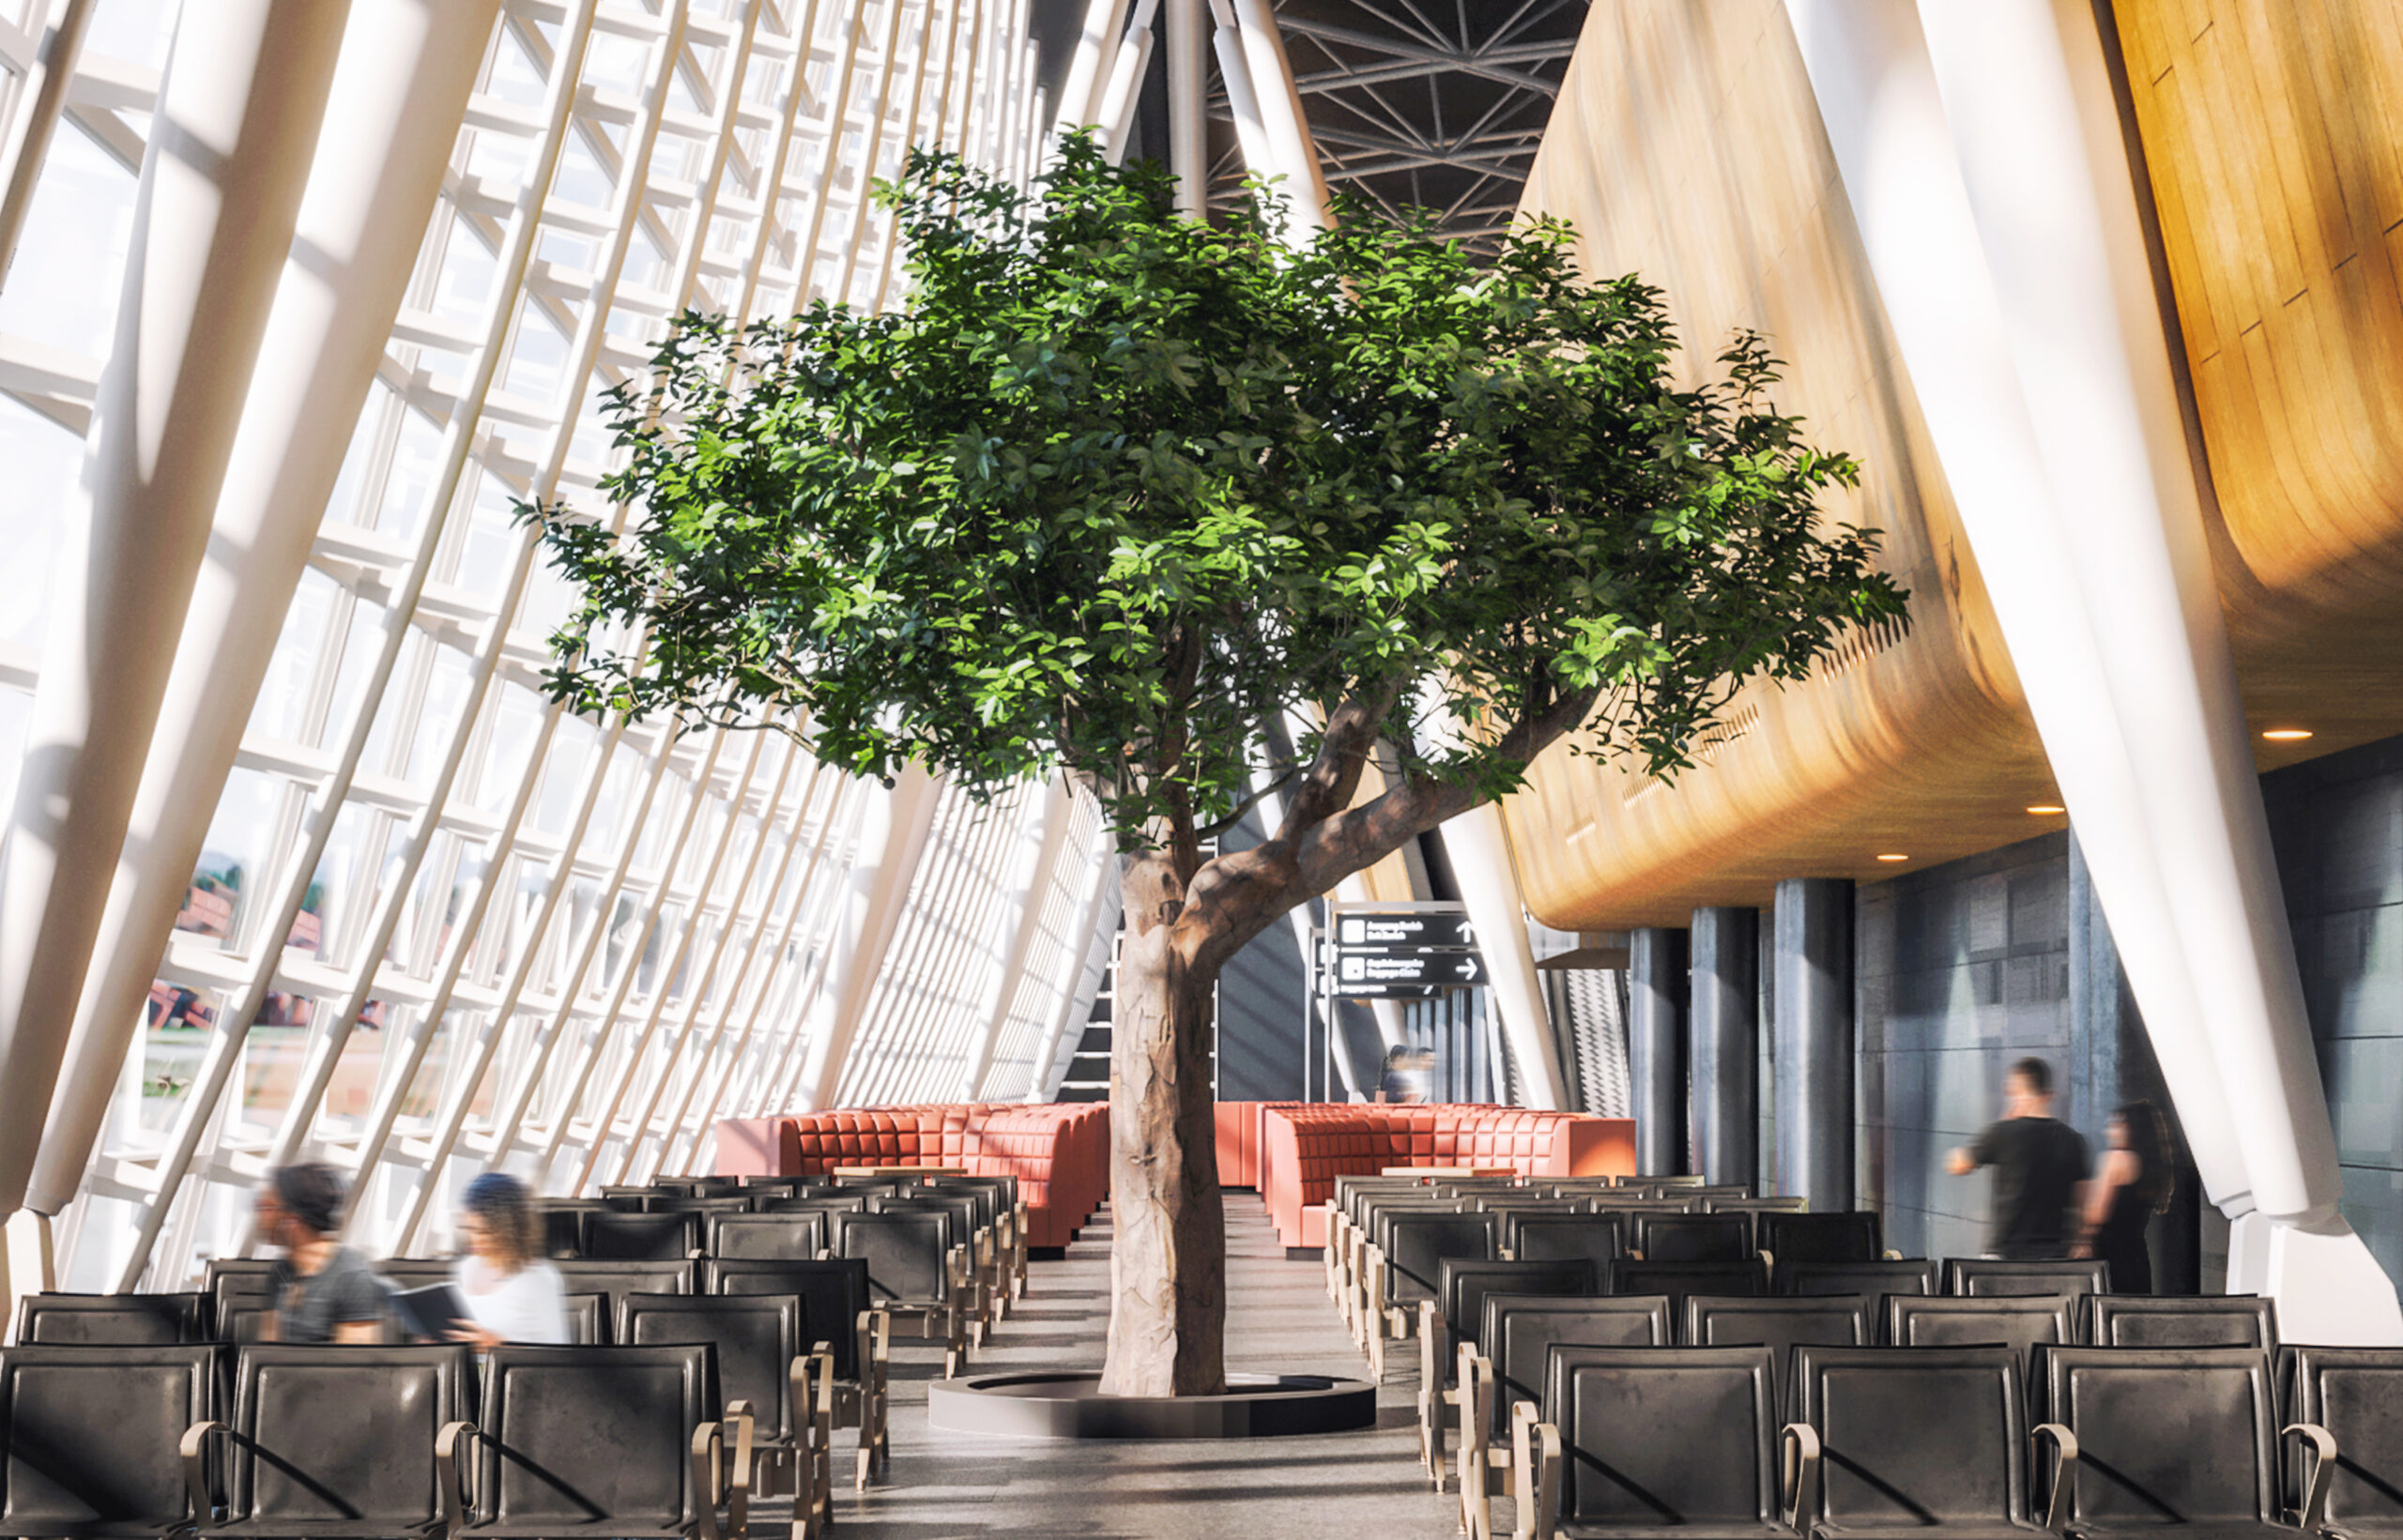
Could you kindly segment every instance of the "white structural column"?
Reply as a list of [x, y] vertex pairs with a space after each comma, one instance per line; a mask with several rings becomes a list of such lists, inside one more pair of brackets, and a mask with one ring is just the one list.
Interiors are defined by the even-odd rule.
[[1177, 206], [1180, 212], [1198, 219], [1205, 210], [1207, 191], [1207, 69], [1203, 0], [1165, 0], [1166, 65], [1169, 103], [1169, 164], [1178, 178]]
[[902, 770], [886, 795], [874, 800], [867, 811], [833, 932], [826, 972], [804, 1029], [806, 1036], [797, 1098], [802, 1111], [828, 1106], [902, 914], [941, 800], [941, 782], [914, 762]]
[[1004, 911], [1011, 927], [1011, 938], [972, 1027], [975, 1034], [956, 1095], [962, 1100], [974, 1100], [991, 1064], [994, 1048], [1024, 979], [1029, 959], [1042, 927], [1044, 900], [1065, 846], [1074, 809], [1073, 790], [1065, 780], [1055, 773], [1043, 788], [1033, 818], [1020, 830], [1021, 863]]
[[15, 253], [57, 122], [66, 104], [85, 36], [100, 0], [44, 0], [49, 20], [33, 64], [18, 85], [14, 113], [8, 125], [6, 145], [0, 147], [0, 165], [8, 168], [5, 191], [0, 192], [0, 280], [4, 280]]
[[1499, 805], [1488, 801], [1444, 823], [1441, 833], [1460, 893], [1491, 973], [1490, 999], [1521, 1076], [1523, 1104], [1541, 1109], [1561, 1109], [1567, 1103], [1566, 1083], [1529, 938], [1523, 905]]
[[2233, 1221], [2230, 1288], [2275, 1296], [2284, 1332], [2301, 1341], [2403, 1342], [2403, 1316], [2392, 1284], [2336, 1212], [2339, 1175], [2166, 351], [2166, 347], [2089, 8], [2030, 0], [1916, 8], [1906, 0], [1787, 0], [1875, 277], [2209, 1195]]
[[1116, 56], [1126, 16], [1126, 0], [1088, 0], [1082, 25], [1057, 106], [1054, 133], [1064, 134], [1094, 124]]
[[25, 1190], [190, 598], [318, 135], [348, 8], [340, 0], [222, 0], [204, 24], [181, 29], [145, 154], [114, 347], [98, 389], [86, 453], [84, 526], [64, 538], [0, 893], [0, 1211], [17, 1208]]
[[300, 206], [292, 256], [284, 267], [176, 654], [87, 974], [28, 1201], [37, 1211], [55, 1214], [75, 1195], [152, 983], [161, 944], [186, 895], [215, 808], [398, 309], [451, 153], [451, 141], [488, 43], [498, 0], [356, 0], [335, 75], [334, 95], [344, 105], [328, 121]]

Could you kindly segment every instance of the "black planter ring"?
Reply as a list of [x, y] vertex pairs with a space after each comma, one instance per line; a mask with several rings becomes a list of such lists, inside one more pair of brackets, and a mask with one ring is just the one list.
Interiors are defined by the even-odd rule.
[[1369, 1381], [1326, 1376], [1229, 1374], [1229, 1392], [1218, 1395], [1172, 1397], [1110, 1396], [1099, 1393], [1099, 1372], [1054, 1373], [965, 1378], [931, 1381], [928, 1390], [929, 1425], [938, 1430], [1030, 1438], [1112, 1440], [1214, 1440], [1303, 1436], [1372, 1428], [1377, 1423], [1376, 1390]]

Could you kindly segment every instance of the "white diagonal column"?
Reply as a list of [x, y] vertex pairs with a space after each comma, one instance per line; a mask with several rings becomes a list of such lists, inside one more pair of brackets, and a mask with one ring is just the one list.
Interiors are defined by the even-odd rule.
[[976, 1036], [966, 1060], [966, 1071], [957, 1093], [960, 1100], [975, 1100], [991, 1063], [995, 1046], [1026, 975], [1028, 962], [1041, 929], [1045, 901], [1066, 843], [1073, 808], [1073, 793], [1066, 780], [1054, 774], [1044, 788], [1033, 820], [1021, 830], [1022, 862], [1004, 911], [1012, 922], [1011, 940], [993, 976], [974, 1026]]
[[1788, 0], [1789, 12], [1888, 312], [2210, 1196], [2236, 1223], [2230, 1287], [2275, 1295], [2285, 1333], [2301, 1340], [2403, 1342], [2403, 1316], [2391, 1283], [2336, 1213], [2337, 1168], [2242, 709], [2124, 152], [2090, 8], [2042, 0], [1994, 0], [1974, 8], [1889, 0]]
[[62, 550], [0, 891], [0, 1211], [19, 1206], [33, 1165], [192, 588], [316, 143], [348, 8], [345, 0], [223, 0], [179, 32], [145, 152], [115, 341], [98, 389], [84, 469], [87, 507]]
[[209, 824], [414, 265], [461, 116], [490, 36], [498, 0], [356, 0], [334, 80], [344, 110], [328, 121], [300, 206], [292, 256], [284, 267], [217, 510], [207, 556], [199, 572], [91, 961], [28, 1198], [30, 1207], [54, 1214], [74, 1197], [144, 1007], [164, 938], [186, 894]]

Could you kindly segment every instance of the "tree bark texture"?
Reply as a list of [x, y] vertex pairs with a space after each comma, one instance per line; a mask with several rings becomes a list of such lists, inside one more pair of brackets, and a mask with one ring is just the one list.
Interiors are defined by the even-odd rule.
[[1166, 854], [1134, 860], [1125, 872], [1125, 924], [1115, 982], [1111, 1095], [1112, 1306], [1102, 1390], [1105, 1394], [1157, 1396], [1221, 1394], [1224, 1390], [1225, 1239], [1216, 1159], [1210, 1033], [1217, 950], [1196, 947], [1198, 925], [1183, 923], [1184, 888]]

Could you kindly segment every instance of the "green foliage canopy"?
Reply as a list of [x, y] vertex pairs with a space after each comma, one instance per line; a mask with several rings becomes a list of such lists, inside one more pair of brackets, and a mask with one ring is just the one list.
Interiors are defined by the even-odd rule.
[[792, 320], [748, 328], [687, 314], [660, 351], [649, 389], [613, 401], [616, 432], [632, 459], [605, 490], [631, 511], [622, 533], [560, 507], [539, 510], [552, 559], [580, 594], [548, 686], [574, 708], [751, 721], [762, 706], [802, 717], [822, 760], [885, 776], [912, 755], [979, 789], [1064, 768], [1092, 783], [1128, 842], [1226, 819], [1253, 795], [1263, 724], [1293, 713], [1350, 733], [1341, 745], [1307, 732], [1279, 775], [1373, 748], [1401, 786], [1453, 788], [1449, 808], [1513, 787], [1537, 751], [1581, 726], [1594, 753], [1632, 753], [1669, 771], [1740, 681], [1801, 676], [1845, 627], [1905, 616], [1905, 594], [1872, 568], [1875, 532], [1822, 522], [1816, 495], [1856, 480], [1854, 461], [1813, 447], [1768, 398], [1777, 369], [1760, 338], [1740, 334], [1720, 357], [1723, 380], [1678, 390], [1661, 296], [1634, 278], [1581, 282], [1562, 225], [1514, 232], [1488, 265], [1429, 232], [1355, 208], [1303, 252], [1280, 241], [1275, 205], [1211, 225], [1176, 216], [1168, 175], [1150, 164], [1115, 169], [1079, 138], [1031, 197], [945, 157], [918, 154], [888, 199], [911, 258], [907, 307], [878, 315], [819, 302]]

